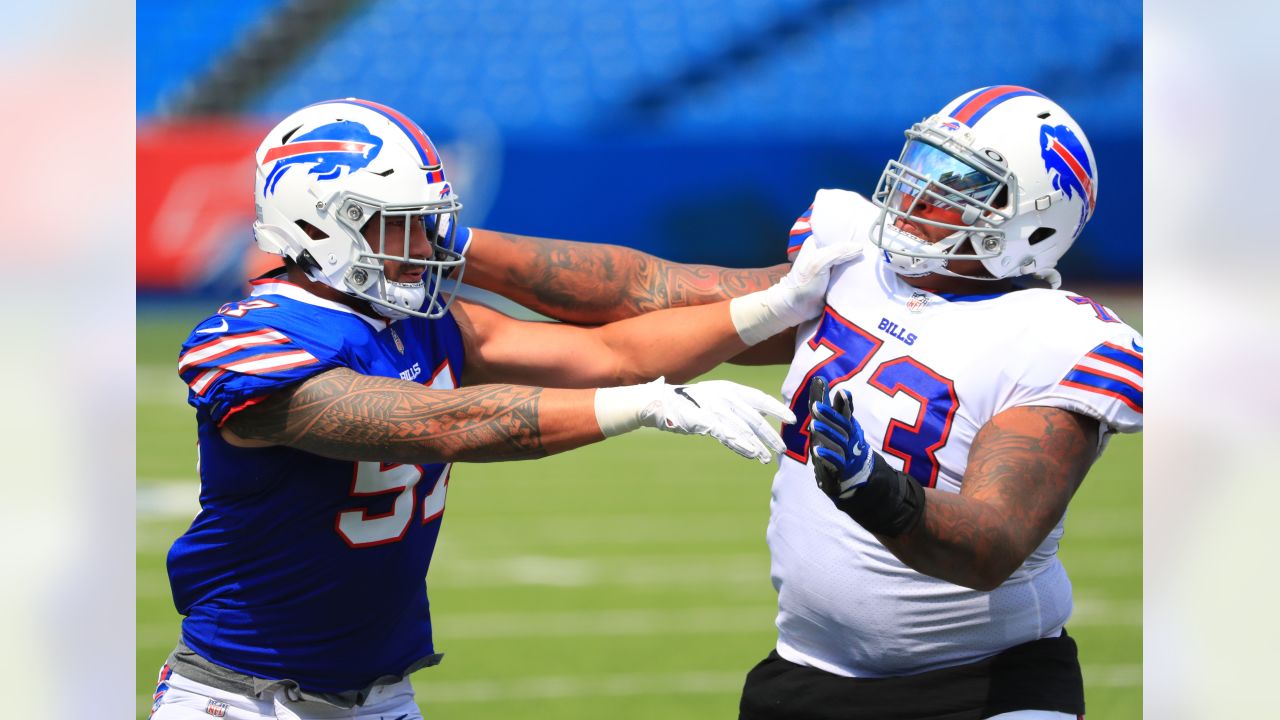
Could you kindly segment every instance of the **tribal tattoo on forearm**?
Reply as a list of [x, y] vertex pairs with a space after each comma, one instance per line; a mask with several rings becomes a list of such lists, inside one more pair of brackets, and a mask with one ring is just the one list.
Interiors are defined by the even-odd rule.
[[537, 311], [567, 321], [594, 324], [610, 322], [664, 308], [714, 303], [771, 286], [787, 272], [788, 265], [757, 269], [739, 269], [672, 263], [632, 249], [610, 245], [548, 240], [501, 233], [503, 239], [514, 246], [512, 256], [523, 260], [507, 272], [509, 286], [522, 294], [524, 302]]
[[980, 430], [973, 444], [961, 495], [929, 490], [923, 522], [909, 535], [882, 541], [903, 561], [922, 572], [971, 586], [995, 586], [1020, 566], [1055, 526], [1097, 455], [1097, 422], [1066, 411], [1047, 407], [1025, 407], [1010, 416], [999, 415]]
[[404, 380], [363, 375], [346, 368], [337, 368], [309, 379], [231, 417], [227, 427], [241, 437], [285, 445], [331, 458], [420, 464], [447, 461], [492, 461], [545, 457], [539, 426], [540, 388], [506, 385], [485, 385], [454, 390], [431, 390]]

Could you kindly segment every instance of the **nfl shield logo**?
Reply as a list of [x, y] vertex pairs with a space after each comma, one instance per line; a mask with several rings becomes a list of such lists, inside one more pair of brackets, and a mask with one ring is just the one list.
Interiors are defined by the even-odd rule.
[[913, 313], [917, 313], [921, 312], [928, 302], [928, 294], [916, 291], [912, 294], [911, 298], [907, 301], [906, 305], [909, 311]]
[[216, 717], [225, 717], [228, 707], [227, 703], [211, 699], [207, 703], [206, 713], [211, 716]]

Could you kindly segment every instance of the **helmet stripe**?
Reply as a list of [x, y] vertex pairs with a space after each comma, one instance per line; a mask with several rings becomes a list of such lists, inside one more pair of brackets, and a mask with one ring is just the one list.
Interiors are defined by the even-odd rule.
[[371, 109], [386, 117], [402, 130], [413, 142], [425, 167], [433, 167], [437, 169], [427, 172], [427, 179], [429, 183], [443, 182], [445, 178], [441, 167], [440, 157], [429, 137], [425, 134], [417, 124], [393, 108], [370, 101], [354, 98], [340, 100], [334, 100], [329, 102], [345, 102], [359, 105]]
[[951, 113], [951, 117], [972, 127], [988, 112], [998, 105], [1014, 97], [1027, 96], [1044, 97], [1042, 94], [1024, 87], [1003, 85], [990, 87], [977, 91], [966, 99]]
[[1090, 175], [1081, 164], [1079, 160], [1060, 142], [1055, 137], [1051, 149], [1065, 161], [1084, 189], [1091, 213], [1095, 204], [1095, 199]]

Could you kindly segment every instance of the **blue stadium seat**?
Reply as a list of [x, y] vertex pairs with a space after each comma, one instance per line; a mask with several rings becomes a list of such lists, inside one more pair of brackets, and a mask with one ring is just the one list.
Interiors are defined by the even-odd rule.
[[170, 0], [140, 0], [136, 5], [136, 113], [143, 117], [157, 111], [162, 102], [208, 69], [213, 61], [231, 49], [238, 38], [282, 4], [283, 0], [238, 0], [234, 2], [174, 2]]

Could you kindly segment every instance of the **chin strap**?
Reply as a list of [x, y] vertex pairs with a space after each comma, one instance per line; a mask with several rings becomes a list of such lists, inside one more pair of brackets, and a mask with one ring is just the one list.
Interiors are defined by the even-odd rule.
[[419, 310], [426, 299], [426, 287], [424, 282], [412, 283], [399, 283], [388, 280], [384, 282], [387, 297], [381, 299], [394, 307], [374, 301], [370, 303], [375, 311], [379, 314], [394, 320], [410, 317], [409, 313], [404, 312], [400, 309]]
[[1058, 289], [1061, 285], [1062, 278], [1059, 272], [1055, 268], [1050, 268], [1033, 273], [1033, 276], [1048, 283], [1051, 289]]

